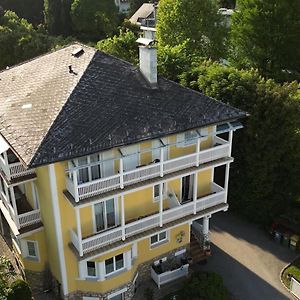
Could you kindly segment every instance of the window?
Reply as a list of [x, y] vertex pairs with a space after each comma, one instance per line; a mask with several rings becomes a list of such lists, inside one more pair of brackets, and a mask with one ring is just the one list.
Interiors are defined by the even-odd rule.
[[23, 252], [25, 258], [35, 259], [35, 260], [39, 259], [38, 249], [38, 245], [36, 241], [24, 241]]
[[121, 300], [126, 299], [124, 297], [124, 293], [121, 293], [119, 294], [108, 298], [111, 300]]
[[105, 260], [105, 269], [106, 275], [107, 275], [122, 269], [124, 268], [124, 257], [123, 253], [111, 258]]
[[94, 206], [95, 226], [95, 231], [98, 232], [114, 226], [116, 225], [115, 203], [115, 199], [113, 198], [103, 202], [95, 204]]
[[[159, 184], [154, 186], [153, 187], [153, 198], [155, 202], [159, 201], [159, 194], [160, 186]], [[165, 197], [166, 193], [166, 183], [163, 183], [163, 198]]]
[[156, 246], [154, 245], [160, 244], [166, 241], [167, 241], [167, 233], [168, 232], [164, 231], [150, 237], [150, 242], [151, 246]]
[[123, 288], [123, 289], [110, 294], [109, 296], [108, 294], [108, 299], [111, 300], [121, 300], [125, 299], [125, 293], [127, 290], [127, 288]]
[[87, 261], [87, 276], [90, 277], [96, 277], [96, 267], [95, 262], [89, 261]]

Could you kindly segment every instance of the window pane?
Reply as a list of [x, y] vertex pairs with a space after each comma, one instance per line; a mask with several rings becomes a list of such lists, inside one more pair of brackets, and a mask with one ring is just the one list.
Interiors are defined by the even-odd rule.
[[151, 244], [157, 243], [158, 241], [158, 235], [153, 235], [155, 236], [151, 236]]
[[114, 203], [114, 199], [111, 199], [106, 201], [106, 206], [107, 222], [107, 227], [111, 227], [115, 225], [115, 214]]
[[154, 195], [155, 199], [157, 197], [159, 197], [159, 185], [155, 185], [154, 188]]
[[92, 262], [88, 261], [87, 264], [87, 270], [88, 276], [96, 276], [96, 273], [95, 262]]
[[27, 241], [28, 250], [28, 254], [29, 256], [36, 257], [35, 245], [34, 242]]
[[123, 293], [120, 294], [112, 297], [111, 296], [110, 300], [122, 300], [123, 298]]
[[104, 215], [104, 204], [102, 201], [101, 203], [95, 204], [94, 207], [95, 217], [96, 225], [96, 229], [97, 231], [101, 231], [101, 230], [105, 229], [104, 218], [103, 213]]
[[119, 254], [121, 255], [117, 255], [115, 258], [116, 260], [116, 270], [118, 270], [124, 267], [124, 263], [123, 254]]
[[[88, 174], [88, 168], [81, 168], [83, 169], [79, 169], [78, 174], [78, 183], [82, 183], [87, 182], [89, 181]], [[82, 157], [84, 158], [79, 158], [78, 161], [78, 166], [83, 166], [87, 164], [87, 157]]]
[[111, 259], [107, 259], [105, 262], [105, 266], [106, 274], [108, 274], [114, 271], [113, 260], [113, 258], [109, 258]]
[[166, 232], [161, 232], [159, 235], [159, 240], [161, 241], [165, 239], [166, 239]]
[[[96, 165], [91, 167], [92, 179], [93, 180], [101, 178], [100, 165]], [[95, 154], [90, 156], [91, 163], [98, 162], [99, 162], [99, 155], [97, 154]]]

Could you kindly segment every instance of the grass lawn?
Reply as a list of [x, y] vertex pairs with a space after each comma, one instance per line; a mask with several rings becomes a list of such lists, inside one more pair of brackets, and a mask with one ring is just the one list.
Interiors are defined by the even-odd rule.
[[299, 258], [295, 260], [290, 266], [285, 269], [282, 275], [282, 279], [284, 284], [289, 288], [290, 286], [290, 276], [292, 276], [299, 281], [300, 281], [300, 258]]

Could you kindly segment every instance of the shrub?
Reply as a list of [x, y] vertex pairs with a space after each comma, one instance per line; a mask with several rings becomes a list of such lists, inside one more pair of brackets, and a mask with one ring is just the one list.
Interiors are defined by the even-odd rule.
[[32, 294], [30, 288], [26, 282], [20, 279], [18, 279], [11, 284], [9, 294], [8, 292], [7, 300], [21, 300], [19, 299], [26, 300], [31, 300], [32, 298]]

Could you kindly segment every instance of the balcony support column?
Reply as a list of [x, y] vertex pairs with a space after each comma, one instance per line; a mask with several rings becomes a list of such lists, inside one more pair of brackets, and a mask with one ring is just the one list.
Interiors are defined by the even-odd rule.
[[227, 202], [228, 189], [229, 181], [229, 177], [230, 163], [228, 163], [226, 164], [225, 175], [225, 182], [224, 186], [225, 194], [225, 202]]
[[9, 187], [10, 193], [11, 198], [13, 206], [15, 216], [14, 217], [17, 228], [20, 229], [20, 226], [19, 221], [17, 208], [15, 196], [14, 189], [13, 187]]
[[200, 157], [201, 143], [201, 137], [197, 139], [196, 152], [197, 153], [196, 160], [196, 165], [198, 168], [200, 159], [199, 155]]
[[73, 180], [74, 188], [75, 202], [79, 202], [78, 184], [77, 173], [77, 172], [75, 169], [72, 174], [73, 174]]
[[119, 161], [119, 168], [120, 184], [120, 188], [123, 189], [124, 187], [124, 174], [123, 176], [124, 171], [123, 166], [123, 158], [120, 158]]
[[233, 130], [230, 130], [229, 133], [229, 156], [231, 156], [232, 148], [233, 134]]
[[164, 226], [163, 225], [163, 183], [160, 183], [159, 188], [159, 217], [160, 227]]
[[195, 173], [193, 179], [193, 213], [196, 214], [197, 212], [197, 198], [198, 186], [197, 182], [198, 184], [198, 173]]
[[81, 226], [80, 213], [80, 212], [78, 207], [76, 207], [75, 210], [76, 217], [77, 233], [79, 247], [78, 251], [79, 249], [79, 255], [82, 256], [83, 256], [82, 238]]
[[8, 160], [7, 151], [4, 151], [3, 155], [4, 153], [5, 168], [7, 169], [3, 171], [7, 174], [6, 175], [8, 180], [10, 181], [11, 179], [10, 169]]
[[121, 220], [122, 236], [122, 240], [124, 241], [126, 237], [125, 226], [125, 213], [124, 200], [124, 196], [122, 193], [121, 198]]
[[202, 232], [204, 243], [209, 240], [209, 220], [210, 216], [205, 216], [204, 218], [203, 216], [203, 221]]
[[162, 146], [160, 149], [160, 177], [163, 177], [164, 173], [163, 175], [164, 171], [163, 173], [164, 170], [163, 169], [164, 155], [164, 150]]

